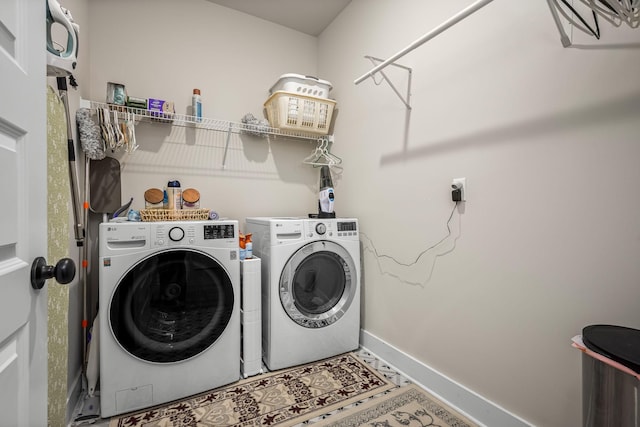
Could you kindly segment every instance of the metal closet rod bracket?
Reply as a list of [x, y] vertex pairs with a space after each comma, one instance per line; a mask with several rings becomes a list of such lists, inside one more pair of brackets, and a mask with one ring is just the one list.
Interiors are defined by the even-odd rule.
[[405, 55], [423, 44], [446, 30], [494, 0], [478, 0], [449, 19], [415, 41], [405, 48], [395, 54], [355, 80], [354, 79], [354, 84], [358, 84], [370, 77], [372, 77], [386, 67]]
[[[377, 72], [382, 76], [383, 80], [387, 82], [392, 89], [401, 100], [404, 104], [408, 110], [411, 110], [410, 100], [411, 96], [411, 89], [412, 69], [408, 67], [394, 63], [390, 63], [390, 65], [406, 70], [408, 74], [407, 85], [406, 98], [402, 95], [388, 77], [382, 70]], [[367, 55], [364, 57], [368, 59], [375, 65], [381, 64], [385, 60]], [[376, 82], [374, 77], [372, 74], [372, 78], [376, 84], [380, 83]]]

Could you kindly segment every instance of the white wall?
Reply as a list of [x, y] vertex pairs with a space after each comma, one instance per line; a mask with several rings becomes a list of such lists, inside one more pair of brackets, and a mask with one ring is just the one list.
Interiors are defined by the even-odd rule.
[[[79, 65], [75, 75], [79, 85], [77, 90], [69, 90], [71, 113], [74, 117], [80, 97], [104, 103], [108, 81], [125, 84], [130, 96], [159, 98], [174, 101], [177, 113], [188, 114], [193, 87], [202, 90], [205, 117], [239, 122], [244, 114], [251, 113], [260, 118], [271, 86], [282, 73], [317, 74], [317, 38], [306, 35], [202, 0], [170, 1], [147, 0], [127, 1], [66, 0], [61, 4], [70, 10], [80, 27]], [[221, 168], [227, 134], [141, 123], [137, 127], [137, 138], [140, 148], [130, 155], [119, 152], [108, 154], [119, 159], [122, 166], [122, 202], [134, 197], [133, 208], [144, 207], [143, 194], [147, 188], [164, 186], [169, 179], [179, 179], [184, 187], [200, 189], [202, 207], [216, 209], [222, 216], [239, 220], [243, 229], [243, 217], [263, 215], [304, 215], [317, 209], [318, 171], [300, 161], [309, 154], [316, 144], [301, 140], [280, 139], [271, 141], [249, 136], [231, 135], [226, 168]], [[83, 335], [79, 327], [82, 314], [82, 287], [76, 285], [70, 295], [69, 330], [69, 410], [73, 410], [74, 398], [71, 393], [78, 391]], [[98, 281], [96, 236], [101, 215], [90, 213], [89, 235], [90, 259], [87, 282], [88, 318], [94, 318]], [[83, 167], [79, 164], [79, 178], [84, 181]], [[76, 135], [78, 157], [82, 157]]]
[[[202, 94], [204, 117], [239, 122], [246, 112], [262, 119], [263, 105], [269, 95], [269, 89], [283, 73], [317, 74], [317, 38], [294, 31], [203, 0], [172, 1], [166, 0], [115, 1], [90, 1], [91, 20], [90, 39], [91, 99], [104, 102], [108, 81], [125, 84], [128, 94], [137, 97], [166, 99], [175, 102], [177, 114], [190, 114], [192, 89], [199, 88]], [[201, 192], [201, 207], [217, 210], [221, 216], [243, 221], [246, 216], [275, 215], [304, 215], [317, 210], [318, 171], [301, 162], [316, 145], [307, 141], [282, 139], [271, 141], [251, 136], [232, 135], [224, 170], [223, 163], [226, 133], [158, 125], [141, 124], [137, 128], [138, 150], [131, 155], [116, 154], [122, 165], [122, 202], [134, 197], [133, 208], [144, 208], [143, 193], [151, 187], [163, 188], [169, 180], [178, 179], [184, 188], [193, 187]]]
[[[640, 180], [638, 135], [640, 130], [640, 31], [601, 25], [605, 33], [601, 41], [574, 33], [574, 48], [562, 48], [546, 1], [496, 1], [398, 61], [413, 69], [411, 112], [408, 121], [405, 107], [389, 86], [368, 80], [356, 86], [353, 81], [373, 67], [364, 55], [388, 58], [473, 2], [469, 1], [354, 0], [319, 38], [319, 76], [332, 82], [341, 112], [336, 123], [334, 153], [343, 158], [345, 170], [335, 190], [338, 210], [360, 218], [363, 238], [363, 328], [533, 425], [565, 427], [581, 425], [581, 386], [580, 353], [570, 346], [570, 339], [586, 325], [602, 322], [640, 328], [638, 305], [640, 298], [640, 204], [635, 186]], [[451, 180], [460, 176], [468, 179], [468, 201], [456, 209], [450, 222], [451, 236], [438, 243], [447, 233], [447, 221], [453, 208], [450, 193]], [[390, 67], [385, 70], [402, 93], [406, 91], [406, 74]]]
[[[574, 36], [585, 48], [562, 48], [546, 3], [497, 1], [399, 61], [413, 68], [412, 111], [408, 121], [405, 108], [389, 87], [366, 81], [356, 87], [352, 81], [371, 67], [363, 55], [388, 57], [464, 7], [472, 1], [355, 0], [318, 39], [200, 0], [174, 2], [166, 0], [89, 1], [89, 23], [90, 100], [104, 101], [108, 80], [125, 84], [130, 95], [174, 100], [178, 113], [187, 113], [193, 87], [202, 89], [205, 117], [237, 121], [248, 111], [259, 117], [270, 87], [281, 73], [315, 74], [332, 82], [339, 109], [333, 152], [344, 159], [344, 174], [334, 177], [338, 215], [360, 217], [363, 234], [363, 328], [529, 422], [543, 426], [580, 426], [580, 355], [570, 347], [570, 338], [588, 324], [603, 322], [640, 328], [639, 301], [640, 206], [634, 190], [619, 183], [638, 183], [640, 84], [639, 32], [624, 32], [624, 48], [608, 36], [600, 41]], [[134, 196], [134, 207], [141, 208], [143, 191], [175, 179], [202, 192], [202, 205], [235, 219], [258, 215], [304, 215], [315, 210], [318, 170], [299, 162], [314, 148], [309, 142], [232, 136], [226, 168], [221, 169], [225, 134], [138, 125], [139, 150], [131, 155], [116, 154], [123, 165], [123, 201]], [[465, 176], [469, 184], [468, 202], [453, 213], [450, 237], [427, 251], [447, 235], [447, 220], [453, 209], [449, 189], [452, 178]], [[400, 89], [406, 75], [388, 69]]]

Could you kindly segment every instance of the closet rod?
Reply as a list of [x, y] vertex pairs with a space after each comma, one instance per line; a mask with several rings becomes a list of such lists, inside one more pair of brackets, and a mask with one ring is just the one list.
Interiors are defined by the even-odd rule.
[[365, 80], [395, 61], [423, 44], [478, 10], [494, 0], [479, 0], [464, 9], [440, 25], [388, 59], [378, 65], [354, 81], [354, 84], [358, 84]]

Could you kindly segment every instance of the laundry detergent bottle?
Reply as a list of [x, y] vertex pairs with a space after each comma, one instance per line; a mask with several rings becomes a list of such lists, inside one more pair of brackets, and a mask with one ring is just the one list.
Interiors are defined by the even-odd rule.
[[174, 181], [169, 181], [165, 190], [164, 195], [163, 204], [165, 209], [174, 210], [178, 210], [182, 208], [182, 193], [181, 189], [180, 182], [176, 180], [172, 180]]

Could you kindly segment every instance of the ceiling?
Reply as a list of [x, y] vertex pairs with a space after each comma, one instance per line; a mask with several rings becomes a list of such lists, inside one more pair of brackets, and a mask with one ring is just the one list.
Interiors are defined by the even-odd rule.
[[318, 36], [352, 0], [208, 0], [208, 1], [290, 28], [314, 36]]

